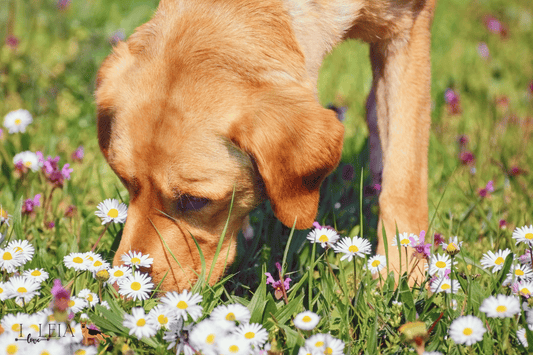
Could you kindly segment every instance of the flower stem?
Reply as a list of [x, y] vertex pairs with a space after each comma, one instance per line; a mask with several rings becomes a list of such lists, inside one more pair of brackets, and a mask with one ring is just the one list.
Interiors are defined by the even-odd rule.
[[312, 303], [313, 295], [312, 297], [313, 281], [312, 283], [313, 277], [314, 267], [314, 263], [316, 248], [316, 243], [313, 243], [312, 245], [311, 260], [308, 277], [308, 310], [312, 311]]
[[107, 223], [103, 232], [101, 233], [93, 247], [92, 248], [91, 250], [93, 253], [99, 243], [103, 235], [104, 235], [108, 228], [110, 224], [111, 223]]

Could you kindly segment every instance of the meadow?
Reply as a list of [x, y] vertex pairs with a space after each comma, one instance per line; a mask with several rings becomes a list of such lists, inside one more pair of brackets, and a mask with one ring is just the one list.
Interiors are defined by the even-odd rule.
[[[129, 195], [100, 153], [96, 136], [94, 92], [96, 70], [117, 41], [123, 40], [152, 15], [158, 1], [89, 0], [84, 2], [37, 0], [1, 0], [0, 13], [0, 115], [3, 119], [0, 136], [0, 354], [195, 354], [520, 354], [533, 353], [533, 256], [533, 198], [531, 166], [533, 151], [528, 144], [533, 131], [533, 9], [528, 0], [439, 0], [434, 18], [432, 41], [432, 127], [429, 156], [429, 230], [423, 235], [387, 237], [400, 243], [399, 249], [415, 247], [430, 265], [425, 283], [411, 288], [404, 277], [396, 288], [392, 277], [381, 281], [372, 274], [387, 261], [375, 258], [379, 186], [370, 186], [365, 103], [372, 81], [367, 45], [353, 41], [342, 43], [325, 59], [319, 78], [320, 103], [339, 107], [346, 131], [341, 165], [323, 182], [317, 225], [313, 230], [298, 231], [282, 226], [266, 201], [250, 214], [253, 239], [239, 235], [237, 260], [213, 287], [200, 280], [189, 293], [161, 293], [137, 267], [150, 264], [149, 256], [129, 255], [121, 277], [111, 263], [124, 226], [121, 203], [128, 204]], [[360, 253], [339, 252], [340, 243], [310, 243], [323, 234], [359, 245]], [[98, 214], [98, 206], [110, 198], [117, 201]], [[123, 276], [118, 293], [110, 284]]]

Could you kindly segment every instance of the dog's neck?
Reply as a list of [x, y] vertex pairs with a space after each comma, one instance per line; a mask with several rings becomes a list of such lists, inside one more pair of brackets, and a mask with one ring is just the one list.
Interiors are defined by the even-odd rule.
[[325, 55], [338, 43], [342, 40], [345, 33], [352, 25], [355, 21], [359, 12], [363, 5], [363, 1], [329, 0], [331, 1], [309, 0], [281, 0], [284, 4], [292, 20], [293, 31], [302, 50], [305, 57], [307, 71], [312, 84], [316, 89], [319, 69]]

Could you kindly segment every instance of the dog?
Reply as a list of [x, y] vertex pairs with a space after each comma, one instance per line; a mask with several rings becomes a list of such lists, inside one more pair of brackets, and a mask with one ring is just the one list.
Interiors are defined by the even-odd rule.
[[[208, 283], [213, 284], [223, 275], [226, 265], [234, 260], [236, 252], [236, 236], [249, 212], [265, 199], [269, 199], [276, 217], [286, 226], [309, 229], [316, 218], [321, 181], [339, 164], [345, 130], [333, 111], [321, 107], [317, 100], [317, 78], [322, 59], [335, 45], [348, 37], [369, 42], [374, 84], [367, 99], [367, 119], [370, 135], [370, 166], [373, 182], [381, 184], [377, 252], [384, 255], [383, 228], [390, 243], [397, 231], [418, 233], [428, 227], [427, 186], [427, 157], [430, 123], [430, 29], [436, 0], [162, 0], [153, 18], [134, 32], [127, 41], [119, 43], [103, 62], [96, 77], [97, 128], [100, 148], [107, 161], [129, 192], [130, 200], [127, 220], [113, 264], [121, 264], [120, 256], [131, 249], [150, 254], [154, 259], [151, 272], [155, 283], [162, 281], [163, 290], [191, 289], [203, 267], [195, 241], [202, 250], [207, 270], [214, 268]], [[409, 268], [405, 256], [401, 264], [397, 247], [388, 247], [389, 265], [396, 274]], [[219, 257], [214, 261], [215, 252], [227, 221], [227, 228]], [[415, 281], [423, 272], [419, 266], [413, 273]]]

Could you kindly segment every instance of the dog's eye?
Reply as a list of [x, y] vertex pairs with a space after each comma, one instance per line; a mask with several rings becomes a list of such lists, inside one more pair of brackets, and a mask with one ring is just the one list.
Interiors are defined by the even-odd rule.
[[198, 197], [187, 195], [181, 195], [179, 199], [178, 200], [177, 206], [179, 210], [186, 211], [191, 211], [189, 210], [197, 211], [204, 207], [205, 206], [210, 202], [210, 200], [206, 198]]

